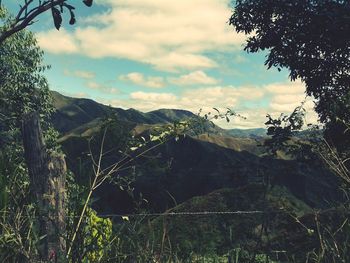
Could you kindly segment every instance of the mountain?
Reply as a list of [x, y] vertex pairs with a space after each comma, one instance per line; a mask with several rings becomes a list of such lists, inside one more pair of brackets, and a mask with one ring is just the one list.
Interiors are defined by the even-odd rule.
[[88, 99], [72, 98], [65, 96], [53, 91], [52, 93], [54, 105], [56, 110], [52, 116], [51, 121], [55, 128], [62, 134], [72, 130], [78, 127], [86, 124], [96, 119], [106, 115], [108, 111], [108, 107], [100, 104], [92, 100]]
[[[177, 141], [173, 140], [161, 145], [133, 163], [135, 180], [133, 184], [137, 192], [143, 193], [145, 197], [149, 199], [151, 208], [157, 211], [162, 211], [195, 196], [207, 194], [215, 190], [225, 187], [237, 187], [256, 182], [270, 181], [271, 184], [287, 187], [293, 195], [312, 207], [320, 208], [325, 207], [333, 200], [339, 199], [339, 194], [336, 190], [337, 182], [329, 171], [321, 163], [301, 162], [294, 160], [273, 159], [266, 157], [265, 150], [262, 146], [263, 140], [260, 136], [266, 130], [262, 129], [242, 130], [231, 130], [227, 133], [223, 133], [221, 128], [216, 128], [216, 134], [207, 133], [194, 136], [187, 136]], [[57, 110], [52, 119], [53, 124], [62, 134], [60, 141], [66, 154], [68, 166], [82, 182], [91, 176], [91, 159], [89, 153], [88, 140], [94, 135], [98, 134], [102, 119], [111, 114], [116, 115], [119, 122], [115, 130], [111, 130], [106, 139], [106, 151], [112, 151], [109, 155], [104, 156], [104, 165], [108, 166], [118, 161], [121, 157], [116, 148], [121, 147], [119, 136], [124, 136], [132, 130], [138, 134], [143, 134], [157, 126], [197, 116], [189, 111], [162, 109], [145, 113], [132, 109], [127, 110], [109, 107], [88, 99], [69, 98], [54, 91], [54, 102]], [[101, 211], [118, 212], [125, 210], [131, 201], [125, 195], [123, 198], [125, 205], [121, 206], [113, 201], [121, 193], [115, 186], [105, 184], [97, 192]], [[97, 142], [92, 147], [96, 155], [99, 147]], [[120, 173], [127, 176], [130, 170]], [[237, 137], [231, 136], [236, 133]]]
[[[180, 213], [210, 211], [264, 210], [269, 212], [269, 236], [263, 236], [276, 251], [290, 250], [291, 244], [295, 247], [293, 251], [302, 257], [305, 248], [315, 247], [315, 236], [308, 236], [301, 224], [295, 221], [296, 216], [314, 227], [310, 221], [312, 209], [328, 211], [342, 198], [338, 180], [323, 164], [320, 160], [296, 160], [292, 158], [284, 158], [282, 153], [278, 158], [269, 157], [264, 146], [266, 129], [226, 130], [208, 124], [206, 132], [201, 134], [190, 134], [166, 141], [157, 146], [155, 141], [134, 151], [125, 151], [130, 141], [147, 139], [157, 127], [190, 118], [196, 118], [195, 114], [182, 110], [161, 109], [145, 113], [132, 109], [127, 110], [106, 106], [89, 99], [72, 98], [53, 92], [56, 111], [52, 117], [52, 123], [61, 134], [60, 142], [66, 155], [67, 166], [73, 173], [77, 182], [88, 187], [93, 173], [91, 156], [98, 156], [102, 138], [101, 126], [104, 119], [115, 116], [117, 120], [107, 130], [102, 161], [102, 169], [117, 163], [127, 156], [124, 166], [96, 189], [93, 194], [93, 208], [100, 214], [119, 214], [132, 213], [141, 208], [151, 212]], [[244, 215], [231, 215], [219, 214], [208, 216], [204, 215], [164, 216], [157, 217], [145, 224], [142, 232], [146, 235], [146, 241], [151, 236], [157, 239], [155, 244], [160, 244], [168, 237], [168, 244], [178, 244], [176, 248], [186, 258], [191, 252], [202, 254], [214, 252], [219, 255], [227, 254], [227, 251], [235, 247], [254, 250], [265, 217], [260, 214]], [[136, 158], [142, 151], [152, 149]], [[154, 232], [148, 233], [149, 227]]]
[[256, 128], [254, 129], [231, 129], [227, 130], [227, 133], [232, 136], [234, 137], [249, 138], [261, 137], [265, 137], [267, 136], [266, 134], [267, 130], [263, 128]]
[[[159, 127], [189, 118], [196, 118], [196, 114], [183, 110], [161, 109], [145, 113], [132, 109], [126, 110], [107, 106], [88, 99], [72, 98], [53, 92], [56, 111], [52, 117], [52, 123], [61, 135], [59, 140], [66, 155], [67, 166], [73, 173], [78, 183], [89, 187], [93, 173], [91, 156], [98, 156], [102, 138], [101, 126], [104, 119], [115, 116], [117, 121], [109, 126], [106, 134], [101, 169], [106, 168], [121, 161], [125, 156], [129, 156], [121, 168], [93, 192], [93, 208], [100, 214], [124, 214], [133, 213], [139, 209], [145, 209], [150, 212], [174, 213], [174, 215], [153, 217], [141, 223], [141, 230], [138, 234], [138, 239], [144, 238], [148, 242], [153, 238], [155, 247], [159, 244], [170, 244], [163, 249], [176, 250], [178, 256], [187, 259], [192, 255], [202, 255], [211, 254], [227, 256], [234, 247], [239, 249], [242, 262], [250, 262], [249, 258], [244, 261], [243, 254], [247, 251], [256, 251], [257, 246], [262, 247], [262, 256], [264, 246], [275, 251], [282, 251], [289, 257], [295, 257], [297, 262], [306, 262], [305, 256], [307, 252], [319, 246], [317, 235], [309, 233], [317, 231], [318, 227], [313, 210], [318, 211], [323, 225], [338, 232], [338, 228], [348, 215], [344, 211], [340, 214], [335, 206], [343, 198], [337, 177], [319, 160], [295, 160], [280, 153], [278, 158], [269, 157], [263, 145], [266, 138], [266, 129], [242, 129], [224, 130], [216, 126], [206, 125], [206, 132], [199, 134], [190, 134], [166, 141], [158, 146], [153, 142], [134, 151], [125, 151], [129, 142], [146, 138]], [[251, 211], [263, 211], [256, 214], [188, 214], [206, 212]], [[133, 158], [146, 149], [151, 149], [137, 158]], [[307, 140], [302, 132], [298, 139]]]
[[114, 108], [101, 104], [89, 99], [73, 98], [62, 95], [60, 93], [53, 91], [52, 93], [54, 104], [56, 111], [53, 115], [51, 121], [56, 129], [63, 134], [73, 130], [86, 124], [89, 127], [88, 123], [94, 122], [92, 126], [96, 126], [96, 122], [112, 114], [116, 115], [120, 121], [138, 124], [144, 124], [148, 125], [172, 123], [178, 121], [188, 118], [192, 118], [197, 116], [190, 112], [191, 111], [167, 109], [162, 109], [144, 113], [134, 109], [129, 109], [125, 110], [120, 108]]

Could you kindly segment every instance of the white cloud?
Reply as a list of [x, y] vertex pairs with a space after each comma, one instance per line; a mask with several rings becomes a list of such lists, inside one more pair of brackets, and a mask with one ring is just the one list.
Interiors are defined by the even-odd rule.
[[161, 108], [182, 109], [189, 110], [196, 113], [201, 109], [205, 112], [213, 111], [213, 106], [225, 112], [227, 107], [231, 108], [235, 111], [242, 101], [255, 101], [261, 99], [264, 94], [258, 89], [246, 87], [239, 88], [230, 86], [222, 87], [217, 87], [202, 88], [191, 90], [183, 91], [179, 96], [172, 93], [165, 93], [147, 92], [139, 91], [131, 93], [129, 100], [119, 100], [121, 99], [105, 101], [105, 103], [124, 108], [135, 108], [145, 112]]
[[63, 28], [60, 30], [51, 30], [46, 32], [42, 32], [37, 34], [37, 39], [40, 46], [45, 50], [49, 51], [50, 53], [57, 54], [63, 54], [61, 53], [67, 54], [78, 53], [79, 49], [78, 44], [74, 36]]
[[119, 79], [123, 81], [127, 81], [141, 86], [153, 88], [162, 88], [166, 86], [166, 82], [174, 84], [179, 86], [198, 85], [211, 85], [216, 84], [220, 81], [216, 79], [209, 76], [203, 71], [195, 71], [188, 74], [177, 76], [179, 77], [168, 77], [166, 80], [164, 77], [154, 76], [146, 76], [139, 72], [132, 72], [125, 75], [119, 75]]
[[276, 117], [281, 113], [290, 114], [295, 108], [299, 106], [304, 102], [303, 106], [306, 111], [305, 122], [308, 123], [317, 123], [318, 119], [318, 115], [314, 110], [314, 99], [311, 97], [307, 97], [305, 92], [306, 88], [304, 83], [299, 80], [298, 81], [283, 83], [276, 83], [265, 86], [265, 90], [271, 95], [269, 107], [269, 113]]
[[[132, 93], [129, 100], [112, 100], [107, 103], [115, 106], [127, 108], [131, 107], [145, 112], [161, 108], [184, 109], [196, 113], [201, 109], [205, 112], [213, 111], [213, 107], [217, 107], [220, 111], [225, 112], [227, 106], [248, 119], [234, 118], [228, 123], [224, 120], [215, 122], [224, 128], [248, 128], [265, 127], [266, 117], [268, 113], [276, 117], [281, 113], [290, 114], [305, 98], [303, 83], [275, 83], [268, 85], [257, 87], [247, 87], [221, 86], [184, 90], [181, 94], [177, 95], [170, 93], [149, 93], [140, 91]], [[317, 114], [313, 111], [313, 98], [308, 98], [303, 106], [307, 110], [306, 119], [306, 123], [316, 123], [317, 119]]]
[[[261, 109], [260, 110], [252, 109], [248, 110], [244, 109], [236, 111], [240, 98], [235, 99], [231, 97], [231, 101], [225, 101], [231, 105], [220, 104], [221, 96], [217, 95], [217, 97], [208, 104], [204, 104], [200, 99], [193, 100], [192, 95], [194, 95], [189, 93], [181, 96], [176, 96], [175, 94], [167, 93], [154, 93], [136, 92], [131, 96], [130, 100], [125, 100], [115, 99], [103, 101], [103, 103], [112, 105], [116, 107], [129, 108], [135, 108], [141, 111], [146, 112], [162, 108], [175, 109], [183, 109], [191, 111], [196, 114], [202, 109], [203, 114], [210, 112], [214, 113], [213, 107], [218, 108], [222, 113], [226, 112], [225, 106], [229, 106], [238, 113], [247, 118], [246, 120], [238, 117], [231, 117], [231, 121], [228, 123], [224, 120], [216, 120], [214, 122], [224, 128], [250, 128], [263, 127], [266, 120], [267, 109]], [[208, 91], [207, 94], [212, 93]], [[207, 100], [205, 103], [209, 103]]]
[[205, 85], [210, 85], [217, 84], [219, 81], [216, 79], [208, 76], [205, 72], [201, 71], [195, 71], [188, 74], [177, 77], [169, 78], [169, 82], [179, 86], [192, 85], [200, 84]]
[[161, 88], [165, 86], [164, 78], [161, 77], [145, 76], [141, 73], [135, 72], [133, 72], [128, 74], [119, 76], [119, 79], [125, 81], [129, 81], [135, 84], [147, 87], [154, 88]]
[[82, 92], [68, 92], [60, 90], [57, 91], [65, 96], [76, 98], [90, 98], [89, 94]]
[[[225, 112], [227, 107], [247, 118], [248, 119], [242, 119], [234, 116], [228, 124], [224, 119], [215, 122], [224, 128], [248, 128], [265, 127], [266, 118], [266, 114], [270, 114], [274, 117], [278, 117], [281, 113], [290, 114], [305, 98], [305, 87], [301, 82], [291, 83], [288, 82], [284, 83], [276, 83], [255, 87], [243, 86], [239, 87], [231, 86], [220, 86], [206, 87], [191, 89], [184, 89], [178, 94], [167, 92], [150, 92], [138, 91], [130, 93], [128, 98], [124, 99], [105, 99], [99, 100], [103, 103], [112, 105], [116, 107], [129, 108], [133, 108], [145, 112], [162, 108], [177, 109], [183, 109], [198, 113], [199, 109], [203, 109], [203, 113], [214, 112], [213, 107], [218, 108], [221, 112]], [[308, 97], [304, 103], [304, 107], [307, 111], [306, 118], [306, 123], [316, 123], [318, 118], [314, 110], [313, 98]], [[107, 92], [108, 86], [92, 81], [88, 81], [87, 87], [103, 92]]]
[[174, 94], [168, 93], [148, 93], [140, 91], [136, 92], [134, 92], [130, 94], [130, 97], [133, 99], [143, 101], [149, 101], [160, 102], [160, 103], [164, 102], [168, 102], [174, 100], [178, 99], [177, 98]]
[[68, 76], [72, 76], [84, 79], [91, 79], [95, 78], [96, 74], [93, 72], [80, 70], [74, 71], [64, 70], [64, 75]]
[[148, 63], [161, 70], [174, 71], [180, 69], [201, 69], [214, 67], [218, 64], [207, 56], [206, 52], [218, 50], [231, 50], [240, 46], [246, 37], [242, 34], [237, 34], [227, 23], [232, 11], [229, 0], [181, 0], [175, 1], [153, 0], [124, 0], [112, 1], [97, 1], [109, 7], [107, 12], [94, 15], [86, 19], [85, 23], [71, 33], [62, 29], [60, 31], [52, 30], [38, 34], [39, 44], [44, 50], [54, 53], [77, 53], [94, 58], [111, 57], [129, 59], [144, 63]]
[[215, 107], [218, 108], [233, 108], [239, 105], [240, 102], [253, 101], [259, 99], [264, 95], [262, 91], [258, 89], [254, 88], [244, 87], [223, 86], [213, 87], [196, 89], [185, 91], [182, 95], [181, 104], [197, 112], [199, 108], [208, 109]]
[[270, 107], [272, 111], [280, 112], [286, 113], [291, 112], [304, 101], [306, 96], [305, 91], [305, 85], [300, 81], [298, 80], [294, 82], [280, 83], [275, 83], [265, 86], [265, 90], [271, 95], [270, 103]]
[[315, 112], [314, 108], [315, 104], [312, 98], [309, 97], [304, 105], [305, 111], [306, 109], [306, 114], [305, 119], [306, 123], [310, 123], [314, 124], [318, 122], [319, 120], [318, 114]]
[[299, 80], [295, 80], [297, 81], [282, 83], [273, 83], [265, 86], [265, 89], [269, 92], [273, 94], [304, 94], [305, 92], [305, 85]]
[[111, 87], [107, 85], [103, 84], [93, 81], [89, 81], [87, 82], [86, 83], [86, 87], [90, 89], [99, 91], [103, 93], [111, 94], [115, 94], [119, 93], [119, 90], [117, 88]]
[[237, 55], [233, 57], [233, 61], [237, 64], [240, 64], [245, 63], [249, 60], [247, 58], [241, 55]]

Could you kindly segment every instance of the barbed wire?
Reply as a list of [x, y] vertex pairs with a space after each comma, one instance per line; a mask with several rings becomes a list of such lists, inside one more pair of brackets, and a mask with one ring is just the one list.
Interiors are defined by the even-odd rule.
[[[123, 218], [142, 217], [146, 217], [169, 216], [195, 216], [228, 215], [243, 215], [260, 214], [271, 213], [271, 211], [252, 210], [248, 211], [243, 211], [237, 210], [239, 211], [204, 211], [192, 212], [188, 211], [182, 212], [177, 212], [155, 213], [145, 213], [123, 214], [97, 214], [98, 217], [105, 218], [114, 218], [118, 217]], [[28, 215], [20, 215], [20, 217], [26, 217], [37, 218], [41, 216], [35, 215], [32, 216]], [[78, 218], [81, 216], [75, 215], [66, 215], [65, 218]], [[0, 211], [0, 214], [7, 214], [12, 213], [9, 211]], [[283, 212], [281, 211], [273, 211], [276, 212]], [[89, 217], [88, 214], [87, 216], [83, 216], [85, 217]], [[52, 217], [51, 214], [50, 217]]]
[[201, 215], [230, 215], [237, 214], [261, 214], [265, 212], [263, 211], [259, 211], [255, 210], [257, 211], [209, 211], [189, 212], [177, 212], [157, 213], [144, 213], [130, 214], [124, 215], [112, 214], [100, 215], [98, 216], [105, 217], [121, 216], [132, 217], [138, 217], [145, 216], [143, 217], [152, 216], [174, 216]]

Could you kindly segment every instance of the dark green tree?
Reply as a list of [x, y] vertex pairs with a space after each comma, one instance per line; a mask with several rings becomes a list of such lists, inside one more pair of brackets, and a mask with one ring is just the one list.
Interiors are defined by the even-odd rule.
[[[42, 117], [47, 117], [53, 110], [52, 102], [49, 91], [47, 82], [45, 78], [42, 74], [47, 67], [43, 62], [43, 52], [40, 50], [32, 33], [25, 31], [21, 31], [9, 38], [0, 45], [0, 132], [6, 133], [18, 131], [23, 115], [29, 112], [38, 111]], [[7, 23], [7, 16], [5, 12], [0, 13], [0, 21]], [[1, 136], [0, 142], [6, 137]]]
[[[40, 50], [32, 33], [22, 30], [13, 35], [0, 44], [0, 211], [1, 215], [0, 222], [0, 262], [28, 262], [37, 256], [36, 243], [39, 239], [35, 235], [36, 231], [33, 226], [35, 221], [35, 209], [29, 197], [29, 180], [27, 168], [24, 160], [23, 145], [21, 135], [21, 123], [23, 116], [27, 113], [35, 111], [40, 114], [47, 138], [51, 138], [50, 142], [55, 142], [53, 131], [46, 121], [53, 110], [52, 102], [47, 82], [42, 73], [48, 67], [43, 64], [43, 54]], [[7, 24], [8, 16], [4, 10], [0, 10], [0, 24]]]
[[328, 132], [333, 138], [338, 137], [338, 147], [347, 139], [343, 136], [345, 126], [338, 119], [349, 122], [350, 118], [350, 32], [350, 2], [343, 0], [301, 0], [291, 1], [285, 0], [281, 1], [265, 0], [237, 0], [234, 11], [230, 19], [230, 24], [234, 26], [235, 30], [249, 35], [244, 49], [249, 52], [267, 51], [265, 64], [268, 68], [275, 67], [288, 69], [292, 80], [299, 78], [305, 83], [307, 94], [313, 96], [316, 102], [316, 109], [322, 122], [327, 124]]

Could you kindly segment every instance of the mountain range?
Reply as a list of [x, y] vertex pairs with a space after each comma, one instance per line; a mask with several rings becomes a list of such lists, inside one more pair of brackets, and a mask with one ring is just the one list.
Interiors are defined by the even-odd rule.
[[[282, 209], [285, 218], [284, 222], [273, 221], [275, 228], [280, 230], [293, 223], [290, 216], [306, 216], [314, 209], [329, 209], [342, 198], [337, 178], [323, 164], [320, 160], [298, 160], [287, 158], [283, 154], [277, 158], [270, 157], [264, 147], [266, 130], [261, 128], [245, 130], [238, 129], [224, 130], [217, 126], [208, 125], [208, 130], [204, 133], [177, 137], [163, 143], [134, 160], [136, 154], [130, 153], [132, 161], [126, 168], [121, 170], [95, 190], [93, 207], [102, 215], [112, 213], [122, 214], [136, 212], [135, 196], [147, 201], [142, 203], [142, 208], [155, 212], [183, 212], [204, 210], [209, 211], [262, 209], [262, 198], [266, 196], [263, 185], [269, 185], [268, 201], [270, 209]], [[196, 118], [196, 114], [183, 110], [161, 109], [145, 113], [132, 109], [125, 110], [104, 105], [89, 99], [72, 98], [53, 92], [54, 103], [56, 110], [52, 117], [52, 123], [60, 133], [60, 142], [65, 153], [68, 167], [75, 175], [77, 182], [88, 185], [93, 175], [91, 156], [97, 156], [101, 145], [101, 133], [104, 121], [112, 116], [116, 121], [106, 134], [105, 143], [106, 153], [103, 157], [103, 168], [116, 163], [124, 157], [123, 152], [129, 140], [149, 138], [149, 134], [156, 128], [190, 118]], [[191, 244], [198, 245], [198, 239], [194, 239], [185, 225], [195, 228], [198, 235], [204, 235], [209, 221], [216, 233], [210, 237], [218, 240], [214, 246], [218, 251], [222, 247], [229, 247], [232, 242], [227, 240], [227, 231], [237, 231], [237, 242], [247, 243], [246, 234], [251, 232], [240, 219], [219, 221], [215, 220], [204, 221], [199, 217], [191, 219], [191, 224], [179, 219], [169, 222], [175, 240], [180, 239], [179, 244], [188, 244], [183, 240], [192, 240]], [[259, 219], [251, 219], [250, 223], [259, 228]], [[129, 184], [123, 178], [134, 178]], [[236, 229], [226, 228], [230, 224], [237, 227]], [[179, 232], [179, 223], [185, 232]], [[181, 249], [193, 251], [195, 247]], [[207, 240], [210, 250], [213, 243]], [[157, 143], [151, 143], [148, 147], [152, 148]]]
[[[270, 180], [279, 185], [286, 186], [294, 195], [313, 207], [322, 207], [332, 200], [336, 199], [337, 194], [334, 190], [336, 182], [329, 171], [321, 165], [310, 162], [299, 162], [295, 160], [274, 159], [266, 156], [266, 152], [263, 146], [264, 136], [264, 129], [235, 130], [225, 130], [215, 126], [210, 133], [184, 137], [178, 141], [172, 140], [160, 146], [149, 153], [149, 158], [141, 157], [136, 166], [136, 189], [146, 195], [152, 202], [155, 209], [162, 210], [173, 206], [175, 197], [176, 203], [180, 203], [194, 196], [207, 194], [214, 190], [224, 187], [235, 187], [245, 185], [251, 182]], [[72, 98], [53, 92], [54, 103], [56, 110], [52, 118], [53, 125], [61, 134], [60, 140], [67, 155], [68, 166], [79, 176], [83, 167], [77, 167], [77, 163], [84, 165], [84, 169], [89, 170], [91, 166], [88, 155], [88, 139], [98, 132], [103, 119], [111, 115], [116, 116], [119, 122], [120, 129], [125, 128], [129, 131], [137, 129], [141, 133], [155, 126], [170, 124], [175, 121], [196, 117], [193, 113], [183, 110], [162, 109], [144, 113], [131, 108], [127, 110], [106, 106], [89, 99]], [[106, 186], [102, 187], [100, 199], [112, 200], [114, 195], [114, 187]], [[106, 158], [108, 163], [116, 162], [121, 157], [117, 154]], [[119, 207], [105, 202], [107, 210], [116, 211]], [[111, 136], [107, 140], [106, 146], [112, 140]]]
[[[151, 125], [158, 124], [167, 124], [189, 118], [193, 118], [197, 116], [190, 111], [175, 109], [161, 109], [152, 111], [145, 113], [139, 111], [131, 108], [126, 110], [119, 108], [115, 108], [98, 103], [90, 99], [77, 98], [73, 98], [62, 95], [56, 91], [52, 91], [52, 96], [54, 100], [54, 104], [56, 111], [53, 115], [52, 122], [58, 131], [62, 134], [66, 134], [83, 125], [87, 125], [111, 114], [115, 114], [121, 122], [122, 121], [137, 124]], [[225, 130], [216, 126], [215, 131], [223, 135], [246, 138], [247, 137], [264, 137], [266, 134], [266, 130], [262, 128], [250, 129], [231, 129]]]

